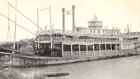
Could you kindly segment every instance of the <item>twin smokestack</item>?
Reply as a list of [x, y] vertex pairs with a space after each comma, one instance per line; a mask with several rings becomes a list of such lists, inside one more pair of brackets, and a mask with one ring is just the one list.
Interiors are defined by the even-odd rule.
[[[74, 33], [75, 27], [75, 5], [72, 5], [72, 30]], [[62, 26], [63, 32], [64, 34], [65, 32], [65, 11], [66, 13], [65, 8], [62, 8], [62, 24], [63, 28]]]

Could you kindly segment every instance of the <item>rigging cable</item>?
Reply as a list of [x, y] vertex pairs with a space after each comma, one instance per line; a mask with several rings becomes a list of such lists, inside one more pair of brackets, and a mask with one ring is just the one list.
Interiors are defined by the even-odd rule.
[[[28, 32], [33, 35], [36, 36], [35, 34], [22, 26], [17, 23], [16, 24], [16, 25]], [[9, 19], [9, 21], [12, 21], [10, 22], [15, 23], [15, 21], [14, 21], [1, 13], [0, 14], [0, 15], [7, 19]]]
[[29, 18], [26, 16], [21, 12], [17, 9], [11, 4], [8, 2], [7, 1], [8, 5], [9, 5], [13, 8], [24, 17], [27, 19], [36, 26], [41, 29], [43, 28], [39, 27], [39, 25], [38, 25]]

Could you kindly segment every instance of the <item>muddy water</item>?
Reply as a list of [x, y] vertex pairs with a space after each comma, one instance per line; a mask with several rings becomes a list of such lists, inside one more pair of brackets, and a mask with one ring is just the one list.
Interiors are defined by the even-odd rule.
[[[126, 57], [114, 59], [103, 60], [97, 61], [84, 62], [69, 64], [62, 65], [56, 66], [50, 66], [37, 68], [23, 69], [20, 72], [21, 76], [25, 78], [26, 79], [140, 79], [140, 56], [134, 56], [130, 57]], [[65, 72], [70, 73], [70, 74], [66, 76], [52, 77], [46, 77], [40, 76], [40, 74], [44, 74], [57, 73], [63, 73]]]

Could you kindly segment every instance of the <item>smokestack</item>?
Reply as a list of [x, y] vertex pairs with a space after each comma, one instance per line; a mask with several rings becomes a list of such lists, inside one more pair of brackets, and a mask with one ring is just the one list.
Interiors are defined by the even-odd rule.
[[129, 34], [129, 25], [127, 23], [127, 31]]
[[130, 29], [129, 30], [131, 34], [131, 24], [130, 22], [129, 27]]
[[75, 5], [72, 5], [72, 28], [73, 26], [72, 30], [74, 33], [75, 27]]
[[62, 8], [62, 24], [63, 28], [62, 26], [63, 32], [64, 34], [65, 32], [65, 8]]

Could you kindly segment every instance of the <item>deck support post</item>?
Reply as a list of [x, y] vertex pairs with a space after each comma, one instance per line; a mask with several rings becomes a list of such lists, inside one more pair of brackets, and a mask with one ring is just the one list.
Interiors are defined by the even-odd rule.
[[99, 57], [102, 57], [101, 48], [101, 44], [99, 44]]
[[79, 43], [79, 59], [81, 56], [81, 52], [80, 48], [81, 48]]
[[64, 44], [62, 42], [62, 57], [64, 57]]
[[53, 45], [52, 42], [52, 36], [51, 38], [51, 43], [50, 41], [51, 47], [50, 45], [51, 51], [52, 52]]
[[73, 57], [73, 48], [72, 44], [70, 44], [71, 48], [71, 57]]
[[88, 53], [89, 55], [88, 50], [88, 45], [86, 43], [86, 54], [88, 58]]
[[116, 57], [118, 54], [118, 50], [117, 52], [118, 48], [117, 43], [116, 44], [116, 49], [115, 47], [116, 51]]
[[93, 49], [93, 54], [95, 58], [94, 46], [94, 43], [92, 47]]
[[106, 56], [108, 56], [107, 49], [106, 43], [105, 45], [105, 50]]
[[110, 45], [111, 54], [113, 57], [112, 46], [112, 42]]

